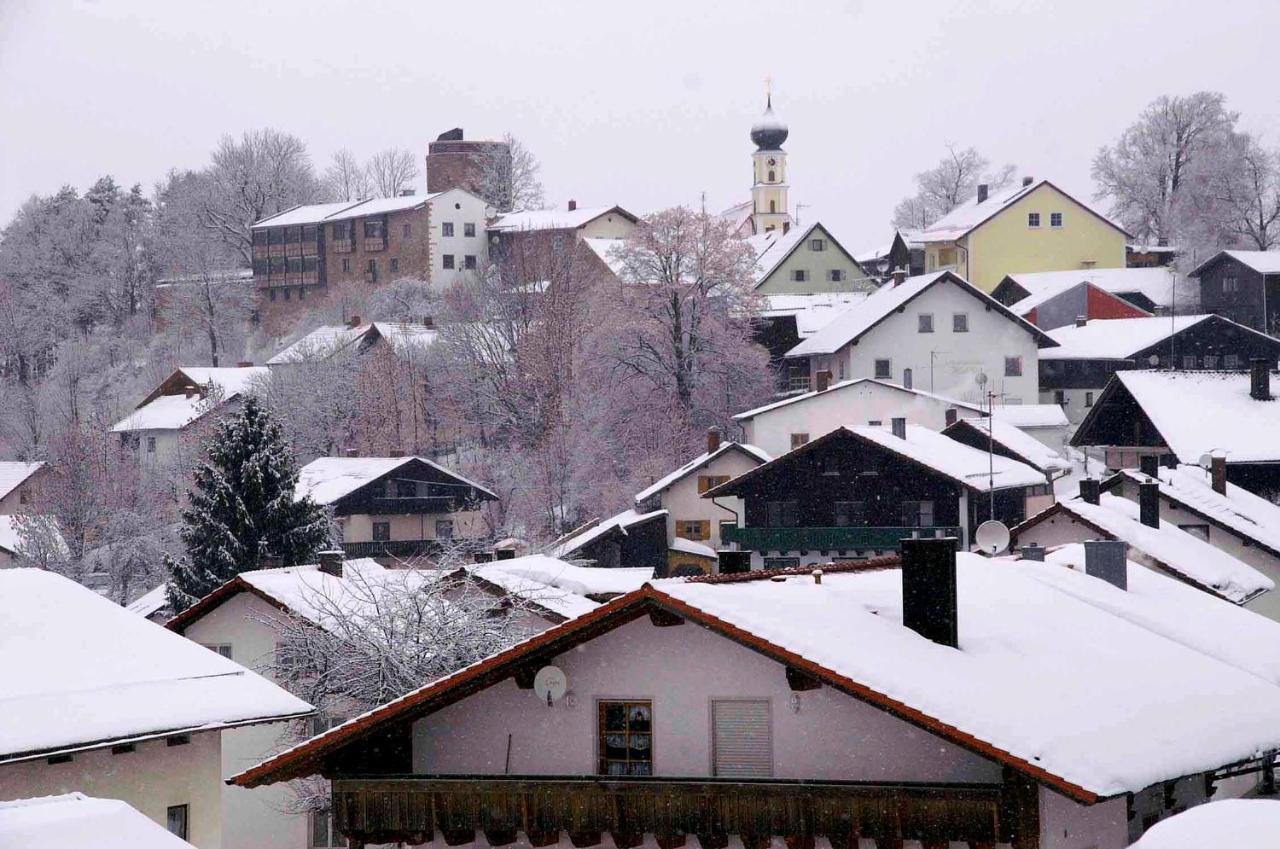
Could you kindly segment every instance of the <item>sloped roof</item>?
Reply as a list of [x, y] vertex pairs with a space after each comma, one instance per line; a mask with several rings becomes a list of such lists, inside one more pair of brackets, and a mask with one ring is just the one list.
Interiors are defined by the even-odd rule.
[[123, 801], [115, 799], [92, 798], [78, 792], [68, 794], [0, 802], [0, 845], [25, 849], [66, 849], [91, 846], [95, 849], [191, 849], [192, 844], [176, 836]]
[[611, 238], [585, 238], [584, 242], [608, 267], [616, 275], [622, 272], [623, 264], [615, 254], [615, 249], [623, 244], [623, 240]]
[[819, 331], [844, 310], [860, 303], [870, 296], [868, 291], [800, 294], [786, 293], [761, 295], [762, 308], [758, 314], [762, 319], [774, 319], [792, 316], [795, 320], [797, 334], [803, 339]]
[[480, 570], [483, 575], [492, 570], [497, 570], [550, 586], [557, 587], [582, 596], [597, 596], [618, 595], [636, 590], [653, 577], [653, 569], [632, 567], [608, 568], [575, 565], [547, 555], [533, 554], [506, 560], [499, 560], [485, 566]]
[[833, 384], [824, 392], [811, 391], [768, 404], [737, 414], [733, 417], [735, 421], [746, 421], [764, 413], [806, 401], [820, 395], [824, 395], [863, 384], [871, 384], [937, 401], [947, 405], [965, 409], [975, 412], [981, 412], [980, 407], [971, 403], [957, 400], [914, 388], [909, 389], [889, 381], [872, 378], [857, 378]]
[[[870, 704], [971, 751], [1008, 766], [1086, 804], [1244, 760], [1280, 745], [1275, 717], [1280, 710], [1280, 625], [1193, 591], [1179, 595], [1136, 581], [1132, 601], [1098, 579], [1054, 564], [1002, 561], [965, 553], [957, 555], [959, 648], [944, 647], [903, 626], [901, 577], [894, 558], [830, 567], [820, 585], [800, 570], [651, 582], [634, 592], [345, 723], [231, 778], [246, 788], [315, 773], [321, 759], [389, 723], [410, 722], [507, 678], [530, 657], [554, 657], [654, 609], [676, 614], [776, 661], [802, 670], [837, 691]], [[1202, 614], [1214, 623], [1236, 623], [1267, 636], [1223, 650], [1213, 628], [1186, 629], [1186, 621]], [[1232, 722], [1222, 723], [1223, 693], [1231, 693]]]
[[[112, 426], [111, 432], [120, 432], [157, 429], [163, 430], [182, 429], [222, 404], [253, 389], [256, 382], [267, 378], [271, 371], [266, 367], [237, 367], [231, 368], [183, 367], [177, 370], [143, 401], [133, 413]], [[161, 394], [167, 385], [188, 384], [199, 387], [199, 391], [188, 394]], [[216, 389], [221, 397], [215, 401], [208, 397], [210, 389]]]
[[1013, 529], [1012, 534], [1016, 536], [1061, 512], [1065, 512], [1112, 539], [1121, 540], [1150, 557], [1171, 574], [1236, 604], [1243, 604], [1259, 594], [1274, 589], [1274, 583], [1259, 571], [1170, 522], [1161, 520], [1157, 529], [1141, 523], [1139, 506], [1135, 501], [1103, 492], [1097, 506], [1077, 497], [1060, 501]]
[[295, 496], [299, 499], [309, 496], [318, 504], [324, 505], [331, 504], [376, 480], [414, 461], [424, 464], [492, 499], [498, 498], [489, 489], [462, 476], [424, 457], [409, 456], [405, 457], [321, 457], [309, 463], [299, 471], [299, 477]]
[[725, 442], [713, 453], [704, 452], [694, 459], [656, 481], [634, 496], [637, 503], [643, 502], [665, 490], [675, 483], [712, 462], [730, 451], [741, 453], [758, 463], [768, 462], [772, 458], [760, 448], [746, 443]]
[[789, 256], [818, 230], [832, 243], [832, 247], [845, 255], [861, 270], [858, 260], [849, 253], [819, 220], [805, 227], [792, 227], [786, 232], [776, 229], [749, 236], [746, 241], [756, 255], [756, 269], [755, 278], [757, 287], [762, 285]]
[[900, 285], [886, 284], [861, 302], [833, 318], [828, 325], [787, 352], [786, 357], [808, 356], [834, 353], [858, 339], [898, 310], [937, 284], [950, 283], [1021, 326], [1044, 346], [1056, 345], [1051, 337], [953, 272], [942, 271], [906, 278]]
[[1043, 427], [1065, 427], [1070, 423], [1060, 404], [996, 404], [991, 413], [996, 419], [1021, 429]]
[[1264, 274], [1275, 274], [1280, 273], [1280, 251], [1223, 250], [1211, 257], [1191, 271], [1189, 276], [1196, 277], [1206, 268], [1226, 256], [1231, 257], [1255, 271]]
[[556, 558], [570, 558], [582, 548], [603, 536], [612, 532], [626, 533], [627, 529], [668, 515], [668, 511], [664, 509], [643, 513], [629, 509], [609, 518], [600, 521], [557, 541], [549, 554]]
[[[1010, 309], [1020, 315], [1025, 316], [1032, 311], [1061, 294], [1078, 286], [1087, 287], [1090, 291], [1090, 297], [1097, 295], [1114, 300], [1121, 299], [1119, 295], [1107, 291], [1088, 281], [1078, 281], [1074, 283], [1065, 283], [1058, 287], [1046, 287], [1040, 291], [1029, 295], [1009, 305]], [[1151, 315], [1151, 313], [1125, 301], [1124, 306], [1143, 315]]]
[[164, 582], [153, 588], [125, 606], [127, 611], [143, 617], [149, 617], [169, 606], [168, 595], [168, 583]]
[[1072, 324], [1047, 331], [1059, 346], [1041, 352], [1041, 360], [1093, 359], [1102, 360], [1127, 360], [1142, 351], [1202, 322], [1213, 319], [1229, 321], [1216, 315], [1192, 315], [1090, 320], [1083, 327]]
[[619, 206], [602, 206], [598, 207], [580, 207], [574, 210], [562, 209], [546, 209], [507, 213], [500, 216], [488, 225], [489, 231], [506, 232], [566, 229], [578, 229], [605, 215], [615, 213], [632, 222], [638, 221], [638, 217]]
[[[1177, 273], [1168, 267], [1150, 267], [1146, 268], [1100, 268], [1045, 272], [1012, 273], [1003, 278], [1014, 283], [1031, 294], [1052, 296], [1081, 283], [1090, 283], [1100, 289], [1114, 295], [1142, 294], [1158, 306], [1169, 306], [1172, 302]], [[1016, 305], [1022, 312], [1022, 301]]]
[[303, 715], [312, 712], [312, 707], [248, 669], [155, 625], [59, 574], [36, 569], [18, 568], [0, 571], [0, 665], [7, 672], [0, 725], [0, 762], [43, 756], [59, 751], [100, 747], [120, 740], [218, 728]]
[[316, 328], [283, 349], [267, 361], [268, 366], [297, 363], [317, 359], [323, 360], [348, 349], [364, 338], [371, 328], [372, 324], [364, 324], [354, 327], [347, 325], [329, 325]]
[[252, 225], [251, 229], [323, 223], [373, 215], [378, 215], [417, 208], [428, 203], [442, 193], [413, 195], [319, 204], [301, 205], [276, 215], [259, 220]]
[[921, 242], [950, 242], [961, 238], [996, 215], [1043, 186], [1050, 186], [1085, 210], [1127, 237], [1128, 233], [1117, 224], [1088, 205], [1073, 197], [1046, 179], [1032, 181], [1029, 185], [1017, 184], [991, 193], [986, 200], [979, 203], [976, 196], [953, 209], [946, 215], [924, 228], [919, 237]]
[[1157, 823], [1132, 845], [1132, 849], [1202, 849], [1213, 846], [1232, 847], [1239, 849], [1264, 849], [1273, 845], [1280, 834], [1280, 801], [1269, 798], [1227, 798], [1193, 806]]
[[999, 419], [994, 419], [988, 416], [974, 419], [959, 419], [953, 424], [944, 429], [943, 434], [949, 436], [954, 430], [969, 429], [984, 438], [989, 438], [1027, 464], [1044, 472], [1063, 472], [1070, 471], [1072, 467], [1069, 461], [1043, 443], [1018, 428]]
[[38, 471], [45, 465], [43, 461], [38, 462], [0, 461], [0, 499], [5, 498]]

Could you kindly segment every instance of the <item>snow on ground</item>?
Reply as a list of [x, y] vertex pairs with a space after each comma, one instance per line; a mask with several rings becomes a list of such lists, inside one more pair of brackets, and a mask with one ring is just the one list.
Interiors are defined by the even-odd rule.
[[1280, 801], [1272, 799], [1232, 799], [1212, 802], [1193, 807], [1155, 825], [1133, 845], [1133, 849], [1274, 849], [1280, 845]]
[[0, 846], [27, 849], [157, 849], [191, 849], [191, 844], [174, 835], [123, 801], [89, 797], [76, 792], [68, 794], [0, 802]]
[[35, 569], [0, 569], [0, 666], [7, 674], [0, 702], [0, 760], [159, 733], [216, 728], [240, 723], [306, 714], [311, 707], [255, 673], [137, 615], [60, 575]]

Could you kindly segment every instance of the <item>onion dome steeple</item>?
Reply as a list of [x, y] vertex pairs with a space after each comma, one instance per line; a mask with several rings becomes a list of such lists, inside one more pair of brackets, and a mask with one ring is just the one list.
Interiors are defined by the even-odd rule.
[[751, 128], [750, 137], [759, 150], [779, 150], [788, 137], [789, 131], [787, 125], [776, 116], [773, 110], [771, 102], [771, 93], [767, 97], [766, 109], [760, 119], [755, 122]]

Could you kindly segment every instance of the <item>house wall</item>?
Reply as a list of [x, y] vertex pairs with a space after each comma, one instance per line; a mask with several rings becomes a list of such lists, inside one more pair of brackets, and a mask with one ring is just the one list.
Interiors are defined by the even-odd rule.
[[437, 538], [436, 520], [449, 520], [453, 522], [453, 539], [473, 538], [483, 536], [485, 529], [480, 510], [471, 510], [448, 513], [411, 514], [356, 514], [337, 517], [336, 521], [342, 531], [343, 541], [349, 543], [373, 541], [373, 522], [390, 522], [390, 540], [395, 541], [433, 540]]
[[[893, 313], [857, 341], [828, 358], [811, 357], [811, 375], [823, 367], [831, 368], [834, 381], [875, 376], [875, 360], [890, 359], [892, 382], [906, 385], [906, 371], [911, 371], [912, 387], [976, 404], [984, 393], [975, 380], [977, 374], [984, 371], [990, 379], [985, 389], [1004, 396], [1004, 403], [1029, 403], [1039, 398], [1037, 341], [1024, 325], [987, 306], [958, 286], [944, 282], [933, 285], [905, 306], [904, 311]], [[1022, 376], [1005, 377], [1005, 356], [1022, 357]], [[969, 332], [953, 333], [953, 316], [959, 312], [968, 315]], [[920, 314], [933, 315], [934, 333], [919, 333], [918, 324]]]
[[1146, 317], [1148, 313], [1114, 295], [1083, 282], [1040, 304], [1026, 317], [1043, 330], [1049, 330], [1071, 325], [1080, 315], [1090, 319], [1114, 319]]
[[42, 480], [48, 473], [48, 466], [40, 468], [0, 500], [0, 515], [11, 515], [23, 512], [30, 505], [38, 504], [42, 489]]
[[1045, 787], [1039, 787], [1040, 839], [1039, 849], [1124, 849], [1130, 842], [1126, 800], [1122, 797], [1090, 806], [1081, 805]]
[[[758, 294], [847, 292], [872, 291], [876, 288], [875, 284], [865, 279], [863, 271], [852, 257], [843, 250], [824, 227], [815, 224], [814, 229], [800, 245], [762, 281], [756, 290]], [[794, 281], [794, 271], [799, 269], [806, 270], [808, 279], [801, 282]], [[830, 281], [829, 272], [834, 269], [840, 270], [844, 279], [840, 281]], [[812, 239], [822, 239], [825, 246], [820, 252], [812, 249]]]
[[624, 238], [634, 230], [636, 225], [626, 217], [616, 212], [610, 212], [590, 222], [577, 230], [578, 238], [605, 238], [620, 239]]
[[[1270, 322], [1264, 321], [1264, 302], [1275, 299], [1269, 298], [1264, 276], [1246, 265], [1229, 256], [1224, 256], [1199, 275], [1199, 292], [1201, 309], [1205, 312], [1224, 316], [1248, 327], [1266, 332], [1268, 325], [1275, 327], [1275, 317], [1280, 308], [1280, 303], [1266, 303], [1265, 309], [1272, 314]], [[1234, 292], [1224, 291], [1223, 280], [1227, 277], [1235, 277], [1236, 287]]]
[[[464, 191], [454, 189], [430, 201], [430, 279], [434, 288], [449, 288], [466, 277], [465, 259], [468, 255], [476, 258], [477, 271], [488, 262], [488, 235], [486, 231], [487, 206], [483, 200]], [[443, 236], [443, 223], [453, 223], [454, 236]], [[444, 255], [451, 255], [454, 259], [454, 269], [445, 269]], [[464, 224], [474, 224], [475, 236], [466, 237]]]
[[698, 541], [717, 549], [721, 546], [719, 522], [736, 518], [740, 522], [743, 515], [743, 506], [740, 498], [725, 498], [714, 501], [700, 497], [698, 490], [698, 477], [702, 475], [726, 475], [735, 477], [760, 465], [757, 461], [748, 458], [738, 451], [729, 451], [716, 458], [713, 462], [682, 479], [660, 494], [660, 506], [670, 511], [667, 521], [667, 544], [682, 534], [677, 533], [678, 522], [686, 520], [704, 520], [710, 523], [711, 538]]
[[[968, 280], [985, 291], [991, 291], [1007, 274], [1087, 268], [1122, 268], [1126, 266], [1125, 235], [1050, 185], [1043, 184], [970, 233], [965, 240], [969, 250]], [[1050, 214], [1054, 212], [1063, 212], [1064, 222], [1061, 228], [1050, 228]], [[1028, 228], [1027, 214], [1039, 211], [1041, 220], [1040, 228]]]
[[[864, 425], [877, 420], [886, 425], [895, 417], [904, 417], [910, 423], [941, 431], [946, 426], [946, 410], [953, 406], [943, 399], [901, 390], [878, 383], [865, 382], [859, 384], [813, 395], [800, 401], [758, 414], [750, 420], [742, 422], [745, 442], [755, 445], [775, 458], [791, 451], [791, 434], [807, 433], [811, 441], [842, 426]], [[978, 417], [977, 411], [963, 407], [956, 407], [959, 416], [965, 418]]]
[[[573, 696], [550, 707], [508, 679], [416, 722], [413, 727], [414, 772], [445, 774], [503, 774], [510, 740], [510, 774], [588, 775], [597, 773], [598, 699], [647, 698], [653, 701], [655, 775], [701, 777], [711, 776], [710, 715], [712, 698], [768, 699], [772, 715], [774, 777], [895, 781], [955, 781], [997, 783], [1001, 767], [884, 712], [828, 688], [796, 694], [789, 690], [782, 665], [692, 624], [657, 629], [645, 616], [558, 657], [555, 662], [566, 674]], [[671, 663], [674, 657], [697, 657], [698, 663]], [[791, 707], [798, 694], [799, 713]]]
[[72, 762], [50, 765], [43, 759], [0, 765], [0, 799], [6, 800], [81, 792], [89, 796], [122, 800], [161, 826], [167, 827], [167, 807], [188, 804], [188, 841], [200, 849], [221, 849], [224, 845], [222, 829], [220, 731], [191, 734], [189, 744], [171, 747], [162, 739], [139, 742], [132, 753], [112, 754], [110, 747], [73, 754]]
[[[309, 822], [307, 816], [286, 812], [293, 798], [290, 785], [282, 783], [249, 789], [224, 785], [221, 792], [224, 849], [297, 849], [308, 846]], [[283, 614], [262, 599], [248, 593], [240, 593], [191, 624], [183, 633], [186, 638], [204, 645], [231, 644], [231, 659], [274, 681], [270, 671], [279, 631], [268, 622]], [[297, 741], [289, 738], [291, 723], [272, 723], [225, 731], [223, 735], [220, 769], [223, 777], [233, 775], [258, 763], [270, 755]]]

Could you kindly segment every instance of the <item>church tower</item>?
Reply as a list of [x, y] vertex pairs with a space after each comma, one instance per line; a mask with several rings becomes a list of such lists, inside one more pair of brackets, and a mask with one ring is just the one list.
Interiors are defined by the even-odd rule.
[[774, 113], [769, 92], [764, 113], [751, 129], [750, 138], [757, 148], [753, 153], [752, 220], [754, 233], [759, 234], [771, 230], [788, 231], [792, 224], [789, 208], [786, 168], [786, 153], [781, 146], [788, 138], [788, 127]]

